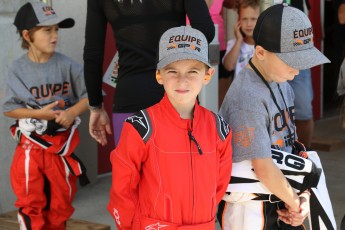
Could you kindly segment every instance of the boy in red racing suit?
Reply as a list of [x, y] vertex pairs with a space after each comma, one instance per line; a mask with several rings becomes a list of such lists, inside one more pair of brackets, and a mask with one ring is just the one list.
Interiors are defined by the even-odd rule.
[[208, 62], [208, 46], [206, 38], [201, 32], [190, 27], [181, 26], [170, 29], [163, 34], [160, 40], [159, 51], [159, 59], [156, 75], [158, 83], [163, 85], [166, 93], [161, 101], [155, 105], [139, 112], [128, 118], [124, 125], [118, 146], [111, 154], [113, 183], [111, 188], [108, 209], [115, 220], [118, 229], [162, 229], [166, 230], [175, 229], [187, 229], [210, 230], [215, 229], [215, 218], [217, 206], [223, 196], [230, 179], [232, 160], [231, 132], [228, 126], [221, 117], [198, 105], [196, 98], [202, 87], [209, 82], [214, 71]]

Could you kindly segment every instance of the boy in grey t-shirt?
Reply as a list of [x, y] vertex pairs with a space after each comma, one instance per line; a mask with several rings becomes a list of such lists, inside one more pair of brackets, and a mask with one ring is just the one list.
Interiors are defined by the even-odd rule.
[[3, 109], [6, 116], [16, 119], [16, 124], [11, 127], [12, 134], [18, 143], [14, 156], [11, 168], [11, 182], [13, 190], [17, 198], [15, 205], [18, 209], [18, 221], [21, 229], [66, 229], [66, 222], [73, 213], [72, 201], [76, 192], [76, 179], [78, 175], [87, 182], [82, 164], [73, 153], [79, 142], [79, 136], [77, 127], [80, 122], [79, 115], [87, 110], [87, 95], [83, 77], [83, 67], [62, 54], [55, 52], [58, 39], [58, 28], [72, 28], [75, 20], [68, 18], [63, 20], [59, 18], [51, 7], [41, 2], [30, 2], [23, 5], [17, 13], [14, 23], [22, 39], [22, 48], [29, 50], [26, 54], [14, 61], [9, 70], [5, 99]]
[[271, 146], [286, 152], [291, 152], [296, 136], [294, 121], [294, 93], [286, 81], [293, 79], [298, 74], [300, 69], [306, 69], [329, 61], [323, 54], [314, 47], [312, 28], [310, 21], [303, 12], [286, 4], [279, 4], [271, 7], [264, 11], [259, 17], [254, 30], [253, 36], [255, 43], [255, 49], [253, 57], [248, 64], [234, 81], [225, 98], [219, 113], [228, 121], [233, 130], [233, 163], [244, 162], [248, 167], [239, 169], [244, 174], [254, 173], [259, 181], [272, 195], [265, 201], [252, 191], [253, 183], [247, 182], [247, 190], [236, 197], [237, 192], [231, 191], [231, 201], [227, 202], [224, 209], [220, 208], [219, 211], [222, 217], [223, 229], [303, 229], [302, 224], [309, 212], [308, 203], [309, 195], [307, 191], [298, 196], [280, 170], [272, 160]]

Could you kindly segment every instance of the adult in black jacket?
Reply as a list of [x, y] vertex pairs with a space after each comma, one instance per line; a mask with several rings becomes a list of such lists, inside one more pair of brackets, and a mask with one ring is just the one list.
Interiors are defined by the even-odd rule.
[[106, 133], [111, 134], [111, 128], [108, 116], [103, 106], [102, 87], [102, 71], [106, 29], [108, 21], [112, 27], [119, 56], [118, 80], [114, 99], [113, 116], [115, 136], [115, 144], [117, 140], [117, 135], [122, 128], [122, 122], [128, 115], [159, 102], [163, 95], [163, 87], [158, 84], [155, 79], [156, 63], [156, 53], [160, 36], [169, 28], [185, 25], [187, 15], [193, 28], [197, 29], [204, 33], [209, 43], [214, 38], [214, 26], [207, 7], [205, 0], [87, 0], [87, 16], [85, 36], [84, 58], [85, 81], [89, 99], [89, 103], [91, 112], [90, 116], [89, 131], [92, 137], [102, 145], [107, 144]]

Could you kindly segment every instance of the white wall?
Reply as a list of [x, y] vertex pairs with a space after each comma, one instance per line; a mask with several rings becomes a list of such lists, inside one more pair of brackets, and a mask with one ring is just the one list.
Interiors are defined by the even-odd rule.
[[84, 41], [85, 41], [84, 36], [86, 17], [86, 0], [52, 0], [52, 6], [55, 11], [59, 17], [63, 18], [72, 17], [75, 21], [75, 27], [68, 29], [59, 29], [59, 36], [58, 51], [62, 52], [66, 55], [79, 62], [79, 63], [83, 63], [83, 56], [82, 58], [83, 53]]
[[[0, 0], [0, 42], [1, 46], [0, 51], [0, 104], [4, 96], [5, 90], [5, 79], [7, 74], [8, 68], [11, 62], [26, 52], [20, 48], [19, 36], [13, 23], [16, 12], [27, 0]], [[60, 40], [57, 50], [63, 53], [82, 64], [83, 62], [82, 56], [84, 41], [84, 34], [86, 11], [86, 0], [52, 0], [53, 8], [60, 17], [71, 17], [75, 19], [76, 23], [75, 27], [68, 29], [61, 29], [59, 33]], [[15, 142], [10, 136], [9, 125], [14, 121], [3, 116], [2, 106], [0, 106], [0, 129], [2, 133], [0, 137], [0, 203], [0, 214], [15, 209], [14, 205], [15, 199], [11, 187], [9, 177], [9, 172], [13, 154], [15, 147]], [[81, 142], [76, 152], [78, 156], [82, 159], [87, 168], [89, 179], [94, 183], [97, 179], [97, 146], [88, 133], [88, 113], [82, 116], [82, 123], [80, 128]]]
[[0, 0], [0, 13], [12, 13], [17, 11], [20, 7], [22, 5], [26, 2], [28, 1], [26, 0]]
[[[12, 160], [13, 153], [15, 148], [15, 141], [11, 138], [9, 130], [9, 125], [14, 121], [3, 116], [2, 106], [0, 106], [0, 129], [2, 134], [0, 137], [0, 167], [1, 171], [0, 176], [0, 213], [10, 210], [14, 209], [13, 205], [15, 201], [15, 197], [12, 192], [9, 177], [9, 170]], [[5, 80], [8, 67], [11, 62], [18, 57], [24, 53], [20, 47], [20, 43], [18, 40], [18, 35], [14, 26], [12, 26], [13, 20], [14, 15], [8, 12], [4, 13], [0, 12], [0, 42], [1, 46], [0, 57], [0, 102], [4, 96], [5, 88]], [[6, 7], [2, 1], [0, 4], [0, 9], [6, 9], [8, 10], [12, 7], [14, 7], [14, 1], [7, 1], [12, 3]]]

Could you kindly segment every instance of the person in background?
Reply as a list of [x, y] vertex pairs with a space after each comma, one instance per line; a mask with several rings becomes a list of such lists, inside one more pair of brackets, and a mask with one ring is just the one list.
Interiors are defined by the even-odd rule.
[[295, 97], [294, 101], [295, 105], [295, 121], [296, 129], [299, 141], [305, 145], [305, 146], [310, 147], [312, 142], [312, 138], [314, 127], [313, 112], [312, 108], [313, 92], [311, 76], [311, 69], [306, 69], [304, 70], [300, 70], [300, 72], [292, 81], [288, 81], [292, 88], [294, 92]]
[[[337, 88], [337, 92], [339, 96], [343, 96], [345, 93], [345, 58], [344, 58], [339, 71], [338, 83]], [[338, 23], [344, 27], [345, 23], [345, 0], [341, 0], [338, 9]], [[342, 107], [342, 125], [345, 130], [345, 98], [344, 96]], [[342, 229], [345, 229], [345, 215], [342, 222]], [[342, 56], [345, 57], [345, 54]]]
[[345, 96], [344, 98], [345, 92], [345, 59], [344, 59], [340, 68], [338, 81], [337, 90], [338, 95], [343, 97], [343, 103], [341, 107], [342, 125], [342, 126], [345, 130]]
[[345, 0], [332, 0], [333, 8], [333, 16], [332, 31], [333, 29], [331, 44], [332, 42], [332, 53], [333, 55], [331, 60], [332, 62], [332, 67], [329, 71], [333, 73], [330, 81], [327, 81], [327, 85], [324, 86], [330, 85], [325, 91], [325, 98], [328, 94], [332, 102], [336, 101], [337, 97], [335, 93], [337, 85], [337, 81], [342, 63], [345, 57]]
[[186, 14], [189, 19], [192, 27], [202, 31], [210, 43], [214, 38], [214, 27], [205, 0], [156, 0], [134, 1], [106, 0], [87, 0], [87, 14], [85, 35], [84, 58], [85, 81], [89, 99], [90, 116], [89, 131], [91, 136], [102, 145], [107, 145], [106, 135], [112, 133], [111, 123], [103, 105], [102, 86], [102, 72], [107, 22], [111, 25], [116, 43], [116, 47], [119, 54], [118, 80], [114, 98], [112, 120], [115, 145], [118, 141], [123, 122], [128, 116], [141, 109], [146, 108], [160, 101], [164, 93], [164, 88], [155, 81], [157, 47], [159, 39], [163, 32], [170, 28], [186, 24]]
[[338, 18], [339, 24], [344, 25], [345, 25], [345, 0], [341, 0], [340, 4], [338, 8]]
[[17, 198], [15, 205], [18, 209], [18, 220], [20, 229], [27, 229], [62, 230], [66, 229], [66, 222], [74, 211], [72, 204], [76, 191], [76, 181], [78, 175], [82, 186], [88, 183], [83, 165], [75, 154], [73, 153], [79, 142], [79, 134], [77, 128], [80, 122], [79, 116], [87, 110], [87, 95], [84, 80], [82, 66], [64, 55], [55, 51], [58, 41], [58, 29], [63, 28], [70, 28], [74, 26], [73, 18], [60, 19], [51, 7], [41, 2], [28, 2], [19, 9], [16, 15], [14, 23], [22, 40], [22, 48], [27, 49], [27, 53], [15, 60], [9, 69], [8, 77], [6, 81], [7, 85], [3, 108], [4, 115], [15, 119], [16, 123], [10, 127], [14, 138], [18, 143], [13, 158], [10, 174], [11, 184]]
[[225, 67], [229, 71], [235, 70], [234, 78], [238, 75], [238, 74], [245, 66], [254, 53], [254, 46], [253, 33], [255, 25], [260, 13], [260, 5], [259, 0], [241, 0], [237, 6], [238, 10], [238, 20], [234, 26], [234, 31], [235, 39], [229, 40], [227, 44], [226, 53], [223, 58], [222, 61]]
[[156, 78], [158, 83], [164, 87], [165, 95], [159, 103], [138, 112], [126, 119], [118, 145], [111, 153], [112, 171], [112, 184], [108, 209], [115, 221], [118, 229], [130, 230], [157, 229], [180, 229], [215, 230], [215, 217], [217, 206], [224, 194], [230, 179], [232, 164], [231, 130], [220, 116], [198, 105], [197, 97], [204, 85], [208, 84], [215, 70], [208, 62], [208, 43], [204, 35], [199, 31], [190, 27], [182, 26], [169, 29], [162, 36], [159, 43], [159, 57], [157, 65]]
[[[206, 0], [213, 23], [218, 25], [218, 39], [220, 52], [219, 55], [219, 60], [221, 60], [222, 60], [226, 50], [226, 33], [223, 18], [222, 11], [223, 13], [223, 6], [224, 0]], [[218, 94], [219, 96], [218, 100], [219, 106], [220, 106], [229, 87], [231, 82], [231, 72], [227, 71], [224, 67], [223, 63], [220, 61], [219, 65], [218, 66], [218, 75], [219, 81], [218, 86]]]
[[333, 39], [335, 50], [335, 59], [337, 71], [336, 72], [337, 74], [339, 71], [340, 66], [345, 56], [345, 0], [333, 0], [334, 14], [335, 20], [334, 30], [335, 30], [334, 34]]
[[[295, 108], [295, 122], [298, 138], [298, 140], [306, 146], [310, 147], [311, 145], [313, 132], [314, 128], [313, 111], [312, 105], [313, 95], [313, 91], [311, 75], [311, 69], [306, 69], [304, 70], [300, 70], [299, 74], [292, 80], [288, 82], [292, 88], [294, 92], [295, 96], [294, 102]], [[310, 10], [309, 0], [291, 0], [291, 6], [296, 8], [306, 13], [305, 7], [307, 7], [307, 10]]]

